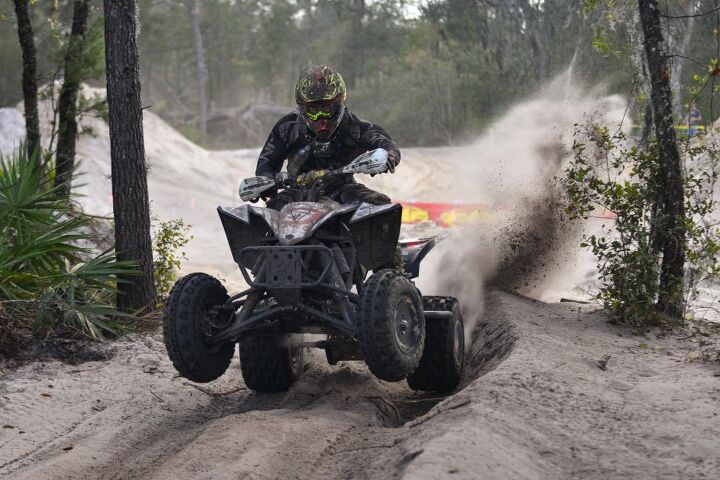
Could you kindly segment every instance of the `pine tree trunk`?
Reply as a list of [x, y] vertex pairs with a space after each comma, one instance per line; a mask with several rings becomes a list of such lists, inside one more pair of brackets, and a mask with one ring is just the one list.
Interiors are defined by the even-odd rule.
[[55, 183], [60, 197], [67, 198], [70, 193], [76, 151], [77, 125], [77, 98], [80, 82], [78, 71], [80, 58], [86, 32], [91, 0], [74, 0], [71, 34], [64, 61], [64, 77], [58, 103], [59, 126], [56, 159], [56, 174]]
[[207, 86], [207, 74], [202, 34], [199, 22], [199, 13], [198, 6], [195, 0], [187, 0], [187, 6], [191, 22], [193, 34], [193, 42], [196, 59], [196, 71], [197, 79], [198, 97], [200, 108], [199, 130], [204, 140], [207, 134], [208, 107]]
[[351, 18], [351, 28], [349, 41], [345, 48], [344, 56], [345, 56], [344, 62], [345, 68], [343, 72], [343, 77], [348, 87], [351, 88], [356, 87], [358, 79], [362, 76], [365, 62], [365, 55], [363, 41], [363, 22], [366, 12], [366, 5], [365, 0], [352, 0], [352, 7], [349, 7]]
[[547, 59], [547, 54], [544, 41], [540, 32], [536, 30], [532, 35], [530, 42], [535, 56], [536, 70], [539, 84], [544, 83], [547, 79], [548, 74]]
[[659, 244], [662, 254], [658, 306], [659, 311], [675, 317], [680, 317], [683, 312], [683, 299], [685, 248], [686, 244], [684, 224], [685, 211], [684, 206], [683, 172], [681, 160], [677, 146], [673, 115], [672, 91], [670, 84], [670, 71], [664, 49], [664, 42], [660, 22], [657, 0], [639, 0], [639, 9], [651, 86], [651, 101], [658, 147], [659, 177], [659, 199], [657, 224]]
[[22, 53], [23, 64], [22, 77], [22, 85], [24, 104], [28, 155], [37, 154], [39, 163], [41, 153], [38, 105], [37, 68], [37, 57], [29, 11], [29, 0], [13, 0], [17, 19], [19, 41]]
[[138, 263], [141, 274], [126, 278], [119, 284], [118, 307], [127, 310], [138, 310], [153, 306], [156, 295], [153, 279], [152, 249], [150, 229], [149, 201], [143, 135], [139, 57], [137, 41], [138, 27], [138, 8], [135, 0], [104, 0], [107, 85], [111, 150], [111, 165], [116, 251], [119, 260], [130, 260]]

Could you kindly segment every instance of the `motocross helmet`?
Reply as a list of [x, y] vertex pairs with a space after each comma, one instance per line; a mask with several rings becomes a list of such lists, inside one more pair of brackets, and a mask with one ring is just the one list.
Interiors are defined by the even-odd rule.
[[318, 139], [322, 141], [328, 141], [336, 131], [345, 113], [344, 103], [346, 98], [347, 92], [343, 78], [334, 68], [324, 65], [313, 65], [303, 70], [296, 84], [295, 91], [295, 99], [300, 113], [308, 126]]

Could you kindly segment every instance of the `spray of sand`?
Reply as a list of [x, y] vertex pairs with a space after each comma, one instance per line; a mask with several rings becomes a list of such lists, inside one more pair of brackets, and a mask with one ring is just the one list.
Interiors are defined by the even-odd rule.
[[573, 84], [570, 70], [557, 78], [535, 96], [511, 109], [473, 144], [447, 153], [447, 169], [453, 168], [451, 195], [454, 199], [489, 204], [492, 219], [476, 225], [455, 230], [451, 238], [438, 246], [438, 252], [430, 256], [419, 285], [424, 294], [441, 294], [449, 292], [460, 298], [466, 312], [467, 330], [471, 330], [482, 315], [484, 292], [488, 287], [507, 289], [538, 298], [558, 284], [568, 287], [577, 271], [578, 241], [582, 226], [568, 222], [563, 213], [562, 196], [555, 179], [561, 175], [571, 156], [575, 125], [591, 118], [593, 122], [617, 127], [623, 116], [626, 104], [621, 97], [588, 92]]

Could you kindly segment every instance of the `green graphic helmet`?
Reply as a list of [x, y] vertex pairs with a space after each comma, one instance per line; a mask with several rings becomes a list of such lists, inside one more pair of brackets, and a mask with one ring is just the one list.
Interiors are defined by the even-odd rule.
[[303, 70], [298, 79], [295, 90], [295, 101], [299, 105], [316, 102], [329, 102], [338, 101], [341, 103], [345, 101], [347, 92], [345, 83], [342, 77], [335, 68], [324, 65], [313, 65]]
[[295, 90], [295, 96], [299, 111], [310, 129], [320, 141], [328, 141], [333, 135], [340, 123], [345, 112], [344, 104], [347, 92], [343, 78], [334, 68], [324, 65], [306, 67], [301, 74], [297, 82]]

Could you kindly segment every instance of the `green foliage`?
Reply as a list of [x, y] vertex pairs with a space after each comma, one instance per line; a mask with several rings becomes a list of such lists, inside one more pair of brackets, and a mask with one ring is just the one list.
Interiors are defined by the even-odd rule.
[[64, 58], [58, 58], [58, 64], [62, 64], [66, 55], [71, 59], [64, 72], [65, 78], [70, 81], [78, 83], [78, 84], [91, 79], [99, 79], [104, 77], [105, 73], [104, 40], [104, 22], [100, 19], [96, 19], [89, 27], [87, 32], [82, 40], [77, 42], [72, 41], [69, 33], [60, 48]]
[[[256, 146], [262, 143], [279, 114], [253, 114], [252, 106], [271, 106], [277, 110], [293, 108], [291, 91], [300, 69], [310, 63], [332, 63], [343, 73], [349, 89], [348, 104], [358, 115], [385, 127], [400, 144], [421, 146], [452, 143], [474, 134], [504, 112], [518, 98], [531, 93], [576, 60], [575, 74], [591, 81], [608, 80], [611, 89], [625, 90], [630, 79], [627, 58], [599, 58], [590, 47], [596, 13], [584, 14], [572, 0], [501, 2], [485, 0], [445, 0], [423, 3], [410, 18], [407, 3], [394, 1], [374, 2], [355, 0], [211, 0], [200, 2], [200, 20], [206, 48], [209, 102], [220, 111], [234, 107], [249, 110], [249, 116], [236, 124], [210, 123], [209, 142], [216, 147]], [[183, 3], [139, 0], [143, 29], [140, 39], [143, 62], [143, 94], [154, 110], [186, 134], [194, 131], [182, 127], [196, 125], [197, 97], [195, 62], [188, 12]], [[615, 30], [606, 33], [605, 40], [613, 45], [628, 45], [623, 31]]]
[[609, 55], [610, 51], [610, 46], [606, 38], [602, 29], [598, 29], [593, 37], [592, 43], [593, 47], [600, 55], [605, 56]]
[[598, 297], [605, 307], [620, 320], [637, 325], [655, 321], [655, 303], [658, 291], [659, 255], [653, 248], [651, 234], [656, 193], [653, 189], [653, 179], [656, 175], [655, 168], [655, 152], [644, 152], [635, 147], [625, 147], [625, 137], [620, 133], [614, 136], [605, 128], [598, 128], [591, 132], [586, 132], [594, 149], [592, 157], [588, 155], [586, 144], [576, 141], [573, 147], [575, 158], [566, 171], [565, 185], [569, 200], [567, 211], [573, 218], [586, 218], [595, 211], [611, 212], [617, 216], [611, 227], [603, 225], [602, 233], [585, 235], [582, 246], [589, 248], [598, 259], [598, 267], [602, 284]]
[[[574, 159], [566, 170], [563, 182], [568, 198], [567, 211], [573, 219], [592, 217], [595, 212], [613, 214], [616, 218], [602, 225], [601, 232], [585, 234], [581, 245], [590, 249], [598, 260], [598, 268], [602, 285], [597, 297], [603, 305], [619, 321], [639, 326], [657, 323], [659, 319], [656, 307], [659, 284], [659, 268], [661, 257], [655, 232], [659, 218], [656, 209], [661, 197], [656, 144], [652, 144], [645, 151], [631, 144], [622, 132], [611, 133], [607, 128], [578, 129], [573, 149]], [[718, 255], [720, 232], [710, 221], [716, 206], [712, 193], [716, 177], [715, 168], [688, 169], [685, 179], [686, 215], [684, 222], [687, 237], [688, 277], [686, 284], [686, 302], [690, 302], [697, 294], [697, 285], [711, 278], [719, 279], [720, 267]], [[686, 152], [686, 164], [710, 163], [717, 165], [718, 151], [704, 143]]]
[[[96, 16], [89, 20], [87, 30], [84, 36], [80, 38], [75, 38], [70, 34], [73, 12], [73, 2], [69, 2], [61, 8], [54, 8], [47, 11], [43, 24], [35, 27], [46, 27], [38, 44], [39, 49], [41, 45], [45, 50], [44, 54], [39, 57], [42, 63], [47, 62], [47, 68], [51, 68], [56, 72], [62, 70], [64, 78], [71, 83], [79, 83], [91, 79], [98, 79], [104, 77], [105, 70], [104, 51], [104, 22], [102, 17]], [[42, 9], [39, 5], [34, 7], [34, 12], [39, 16], [43, 15]], [[90, 7], [90, 11], [99, 11], [99, 9]]]
[[617, 35], [613, 35], [612, 32], [608, 32], [605, 28], [600, 27], [596, 29], [592, 39], [592, 45], [594, 50], [603, 57], [607, 58], [612, 56], [616, 59], [622, 59], [624, 51], [615, 43], [613, 43], [618, 41]]
[[600, 8], [602, 6], [606, 6], [613, 9], [616, 5], [616, 0], [582, 0], [583, 9], [585, 13], [590, 13], [596, 9]]
[[720, 150], [704, 138], [701, 142], [688, 145], [687, 152], [687, 167], [685, 173], [685, 207], [688, 217], [685, 221], [687, 235], [688, 283], [686, 295], [687, 303], [699, 295], [698, 286], [720, 279], [720, 223], [717, 217], [717, 202], [714, 196], [718, 178], [718, 165], [720, 165]]
[[[258, 147], [283, 110], [293, 108], [291, 91], [298, 72], [310, 63], [331, 63], [341, 70], [349, 87], [348, 105], [360, 116], [384, 126], [401, 145], [435, 145], [462, 141], [490, 123], [520, 97], [528, 95], [573, 63], [575, 75], [582, 81], [606, 83], [612, 92], [626, 92], [632, 73], [626, 56], [617, 56], [628, 43], [623, 29], [605, 29], [602, 38], [611, 54], [601, 58], [591, 47], [596, 24], [612, 1], [586, 1], [603, 7], [583, 9], [573, 0], [499, 2], [492, 0], [434, 0], [427, 2], [348, 0], [206, 0], [198, 2], [207, 69], [207, 92], [213, 115], [206, 141], [213, 147]], [[195, 130], [199, 108], [192, 30], [185, 2], [138, 0], [140, 11], [143, 98], [154, 111], [195, 141], [202, 139]], [[58, 67], [62, 65], [72, 13], [72, 2], [35, 2], [32, 7], [39, 57], [39, 81], [41, 85], [58, 76]], [[0, 2], [0, 105], [10, 105], [20, 100], [20, 57], [11, 4]], [[78, 78], [93, 78], [102, 69], [101, 36], [95, 34], [102, 23], [102, 9], [95, 5], [86, 48], [80, 56]]]
[[127, 329], [113, 318], [120, 315], [113, 306], [116, 293], [117, 275], [135, 272], [131, 263], [115, 261], [114, 254], [108, 251], [86, 261], [92, 252], [78, 243], [91, 239], [83, 231], [89, 220], [71, 213], [66, 203], [59, 200], [48, 171], [47, 159], [39, 167], [26, 156], [22, 144], [13, 156], [5, 157], [0, 155], [0, 305], [13, 316], [23, 318], [23, 326], [39, 332], [62, 329], [95, 338], [117, 334]]
[[162, 303], [167, 297], [177, 276], [182, 261], [187, 259], [185, 252], [181, 250], [193, 237], [187, 235], [192, 225], [186, 225], [181, 218], [158, 223], [154, 230], [153, 234], [154, 270], [154, 276], [158, 297]]
[[[58, 47], [53, 56], [58, 66], [63, 64], [63, 81], [79, 85], [90, 80], [104, 79], [105, 75], [104, 26], [103, 18], [98, 18], [91, 23], [84, 37], [78, 39], [71, 36], [69, 32], [59, 37]], [[77, 99], [76, 119], [79, 124], [82, 118], [89, 115], [98, 117], [107, 122], [109, 115], [106, 97], [97, 95], [89, 98], [80, 92]], [[94, 135], [94, 132], [85, 126], [80, 134]], [[51, 88], [50, 94], [55, 95]]]

